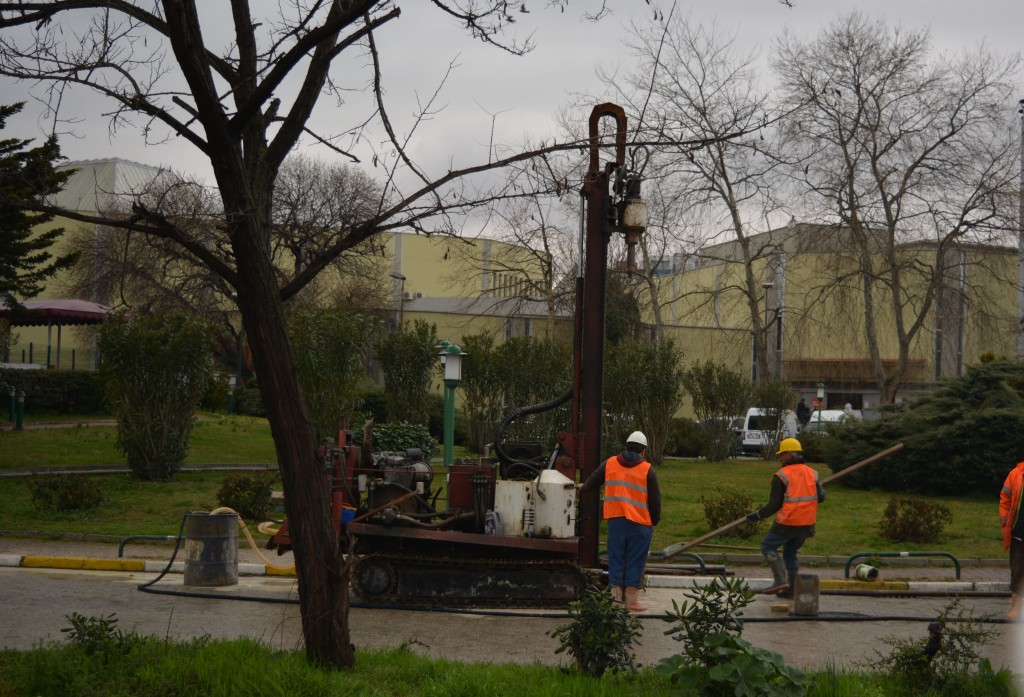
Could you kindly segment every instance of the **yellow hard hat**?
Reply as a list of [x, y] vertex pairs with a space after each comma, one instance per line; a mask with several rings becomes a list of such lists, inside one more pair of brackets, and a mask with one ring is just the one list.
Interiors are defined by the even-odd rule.
[[802, 447], [799, 441], [795, 438], [790, 437], [782, 440], [779, 444], [779, 449], [775, 455], [779, 455], [785, 452], [802, 452]]

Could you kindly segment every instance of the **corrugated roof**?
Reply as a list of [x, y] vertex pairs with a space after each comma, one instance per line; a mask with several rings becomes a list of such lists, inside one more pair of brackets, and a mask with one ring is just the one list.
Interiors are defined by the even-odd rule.
[[70, 169], [78, 170], [69, 180], [63, 190], [55, 196], [54, 203], [59, 207], [84, 213], [95, 213], [106, 210], [115, 202], [142, 191], [157, 177], [169, 174], [168, 170], [118, 158], [69, 162], [56, 168], [62, 171]]

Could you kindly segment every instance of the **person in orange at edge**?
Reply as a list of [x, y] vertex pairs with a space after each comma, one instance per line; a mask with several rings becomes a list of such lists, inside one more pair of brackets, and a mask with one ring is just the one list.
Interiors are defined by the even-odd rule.
[[[799, 568], [797, 552], [807, 539], [815, 535], [817, 505], [825, 500], [825, 493], [819, 481], [817, 472], [803, 462], [802, 446], [796, 438], [785, 438], [780, 442], [778, 453], [782, 466], [772, 478], [769, 503], [746, 517], [748, 521], [757, 521], [777, 513], [774, 523], [761, 542], [761, 551], [773, 574], [773, 583], [761, 592], [765, 594], [777, 594], [781, 597], [793, 597], [793, 588]], [[781, 545], [783, 552], [782, 560], [778, 555], [778, 549]]]
[[1024, 515], [1021, 515], [1022, 487], [1024, 489], [1024, 462], [1020, 462], [1011, 470], [1006, 478], [1000, 493], [999, 515], [1005, 549], [1009, 551], [1010, 571], [1011, 606], [1007, 619], [1020, 620], [1024, 595]]
[[635, 431], [629, 436], [622, 452], [610, 458], [596, 469], [581, 486], [581, 493], [603, 485], [605, 489], [603, 515], [607, 524], [608, 581], [614, 599], [618, 602], [625, 600], [627, 610], [641, 612], [647, 609], [638, 599], [654, 528], [660, 522], [661, 508], [661, 492], [653, 466], [645, 458], [647, 439], [641, 431]]

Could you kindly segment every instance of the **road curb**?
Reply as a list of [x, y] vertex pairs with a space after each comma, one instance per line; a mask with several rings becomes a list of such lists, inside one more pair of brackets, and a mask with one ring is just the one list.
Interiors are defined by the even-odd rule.
[[[184, 573], [185, 561], [175, 561], [168, 566], [168, 562], [159, 560], [118, 559], [83, 557], [61, 557], [57, 556], [0, 554], [0, 567], [42, 568], [72, 570], [161, 573]], [[953, 592], [974, 592], [1009, 593], [1009, 582], [927, 581], [888, 581], [872, 582], [853, 579], [838, 579], [827, 578], [818, 580], [820, 590], [870, 591], [881, 592], [892, 591]], [[685, 589], [703, 587], [721, 578], [714, 576], [647, 575], [648, 588]], [[280, 567], [257, 563], [238, 563], [238, 575], [243, 576], [267, 576], [292, 577], [296, 575], [294, 566]], [[759, 592], [770, 585], [773, 579], [767, 578], [748, 577], [744, 579], [752, 592]]]

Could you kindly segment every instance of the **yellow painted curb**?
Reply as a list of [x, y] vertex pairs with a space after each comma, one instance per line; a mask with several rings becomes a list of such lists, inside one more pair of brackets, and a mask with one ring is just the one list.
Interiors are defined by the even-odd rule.
[[145, 562], [141, 560], [115, 559], [101, 559], [80, 557], [24, 556], [21, 561], [21, 567], [42, 568], [75, 569], [81, 569], [111, 571], [145, 571]]
[[907, 582], [870, 582], [853, 579], [819, 579], [819, 586], [821, 590], [908, 590], [909, 586]]
[[294, 566], [283, 568], [276, 568], [268, 566], [264, 569], [267, 576], [293, 576], [296, 574]]

